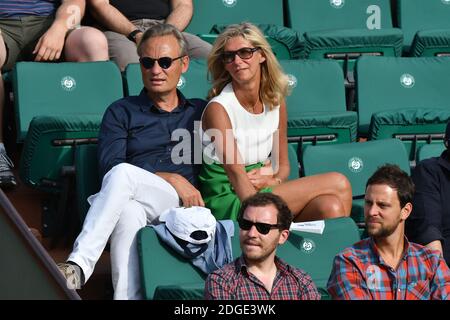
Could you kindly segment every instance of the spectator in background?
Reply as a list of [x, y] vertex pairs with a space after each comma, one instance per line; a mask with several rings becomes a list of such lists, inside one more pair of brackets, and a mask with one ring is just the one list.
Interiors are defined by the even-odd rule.
[[287, 147], [287, 115], [285, 97], [287, 93], [288, 81], [263, 34], [257, 27], [249, 23], [244, 23], [237, 25], [230, 25], [216, 40], [208, 60], [208, 67], [213, 83], [209, 95], [211, 99], [202, 116], [203, 163], [199, 178], [205, 203], [217, 219], [236, 219], [242, 200], [258, 192], [274, 192], [286, 202], [294, 216], [294, 221], [305, 221], [339, 217], [350, 215], [352, 202], [351, 187], [346, 177], [338, 173], [328, 173], [287, 181], [290, 171]]
[[5, 71], [11, 70], [15, 63], [22, 60], [35, 61], [59, 61], [61, 57], [66, 61], [91, 61], [108, 60], [107, 41], [103, 34], [97, 29], [89, 27], [80, 27], [80, 21], [85, 9], [85, 0], [66, 0], [61, 2], [53, 0], [20, 1], [12, 0], [1, 0], [0, 5], [0, 143], [0, 187], [16, 186], [17, 182], [12, 171], [13, 165], [6, 152], [3, 142], [3, 113], [5, 102], [5, 90], [2, 75]]
[[[143, 31], [158, 23], [164, 23], [171, 24], [181, 31], [187, 27], [193, 15], [193, 5], [192, 0], [93, 0], [89, 0], [90, 7], [92, 15], [104, 30], [108, 41], [110, 58], [117, 63], [122, 72], [128, 64], [138, 62], [139, 58], [136, 52], [136, 47], [139, 43], [142, 37]], [[187, 33], [183, 33], [188, 45], [188, 53], [191, 58], [206, 58], [210, 50], [211, 45], [194, 35]]]
[[78, 288], [86, 282], [93, 273], [95, 265], [109, 240], [110, 246], [112, 277], [114, 292], [114, 299], [142, 299], [137, 243], [137, 234], [140, 229], [148, 224], [157, 224], [159, 215], [167, 209], [177, 207], [205, 206], [196, 185], [197, 171], [192, 158], [189, 163], [178, 163], [171, 153], [178, 141], [173, 140], [172, 133], [181, 130], [192, 138], [194, 122], [199, 120], [206, 102], [200, 99], [186, 99], [176, 87], [182, 73], [187, 71], [189, 64], [185, 40], [180, 32], [173, 26], [166, 24], [159, 24], [145, 32], [138, 47], [144, 88], [138, 96], [131, 96], [118, 100], [108, 107], [103, 118], [99, 136], [98, 155], [100, 172], [103, 177], [101, 191], [87, 199], [91, 205], [84, 222], [82, 230], [66, 263], [58, 265], [65, 278], [73, 281], [71, 286]]
[[239, 236], [242, 255], [233, 262], [209, 274], [205, 284], [205, 299], [219, 300], [320, 300], [320, 295], [310, 276], [303, 271], [287, 264], [276, 256], [277, 245], [282, 245], [287, 240], [292, 219], [292, 214], [284, 201], [279, 197], [270, 193], [258, 193], [245, 200], [242, 205], [238, 220], [240, 229]]
[[443, 152], [440, 157], [435, 157], [419, 162], [413, 172], [412, 176], [416, 189], [413, 200], [414, 209], [406, 224], [406, 234], [410, 240], [425, 245], [430, 248], [440, 251], [443, 255], [448, 265], [450, 265], [450, 121], [447, 125], [444, 140], [446, 148]]
[[377, 170], [369, 179], [366, 185], [365, 204], [364, 210], [366, 226], [369, 237], [344, 250], [335, 257], [332, 271], [327, 286], [332, 299], [359, 300], [427, 300], [431, 299], [444, 300], [450, 299], [450, 271], [440, 252], [408, 241], [404, 234], [405, 222], [413, 209], [412, 202], [414, 191], [414, 185], [410, 177], [396, 165], [385, 165]]

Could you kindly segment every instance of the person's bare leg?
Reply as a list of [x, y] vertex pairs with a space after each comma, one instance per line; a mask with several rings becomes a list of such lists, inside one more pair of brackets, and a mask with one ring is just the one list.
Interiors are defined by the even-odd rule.
[[105, 61], [109, 60], [107, 39], [100, 30], [90, 27], [81, 27], [81, 28], [73, 30], [66, 39], [64, 51], [66, 61], [80, 62], [95, 61]]
[[335, 172], [305, 177], [289, 181], [273, 188], [273, 193], [278, 195], [284, 199], [293, 213], [296, 221], [300, 220], [305, 221], [349, 216], [351, 211], [352, 203], [352, 195], [351, 186], [348, 180], [344, 175]]

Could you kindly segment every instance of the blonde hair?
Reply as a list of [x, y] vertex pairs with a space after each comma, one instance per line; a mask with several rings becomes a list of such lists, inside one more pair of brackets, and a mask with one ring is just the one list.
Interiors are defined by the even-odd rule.
[[232, 79], [230, 75], [225, 69], [224, 63], [222, 59], [224, 48], [228, 40], [235, 37], [241, 37], [248, 41], [255, 47], [260, 48], [265, 59], [261, 66], [261, 78], [259, 92], [261, 101], [271, 109], [280, 104], [288, 93], [288, 78], [283, 72], [281, 67], [274, 54], [269, 44], [260, 30], [254, 25], [250, 23], [242, 23], [228, 26], [218, 37], [215, 42], [208, 58], [208, 70], [212, 80], [212, 87], [209, 92], [208, 100], [220, 94], [223, 89]]

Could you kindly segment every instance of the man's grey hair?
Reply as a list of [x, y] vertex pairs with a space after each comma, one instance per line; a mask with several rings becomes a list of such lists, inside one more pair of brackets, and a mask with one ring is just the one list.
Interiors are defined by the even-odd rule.
[[143, 35], [140, 43], [137, 48], [137, 52], [140, 57], [142, 56], [143, 44], [144, 46], [145, 42], [151, 38], [172, 35], [176, 38], [180, 48], [180, 55], [187, 55], [187, 44], [185, 39], [183, 35], [177, 28], [170, 24], [158, 23], [146, 30]]

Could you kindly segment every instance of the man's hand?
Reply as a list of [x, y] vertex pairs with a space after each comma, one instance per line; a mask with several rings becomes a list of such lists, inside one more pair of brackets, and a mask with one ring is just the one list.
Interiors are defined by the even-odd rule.
[[161, 177], [171, 184], [174, 188], [182, 201], [183, 207], [200, 206], [205, 207], [204, 202], [200, 193], [189, 181], [182, 176], [178, 174], [166, 173], [157, 173], [157, 175]]
[[252, 184], [258, 191], [266, 187], [278, 184], [277, 180], [274, 178], [273, 171], [270, 160], [267, 160], [262, 168], [253, 169], [248, 172], [247, 171], [247, 176]]
[[32, 54], [36, 54], [35, 61], [49, 61], [58, 60], [61, 56], [62, 51], [64, 46], [65, 38], [67, 30], [63, 27], [56, 25], [52, 25], [40, 38]]

